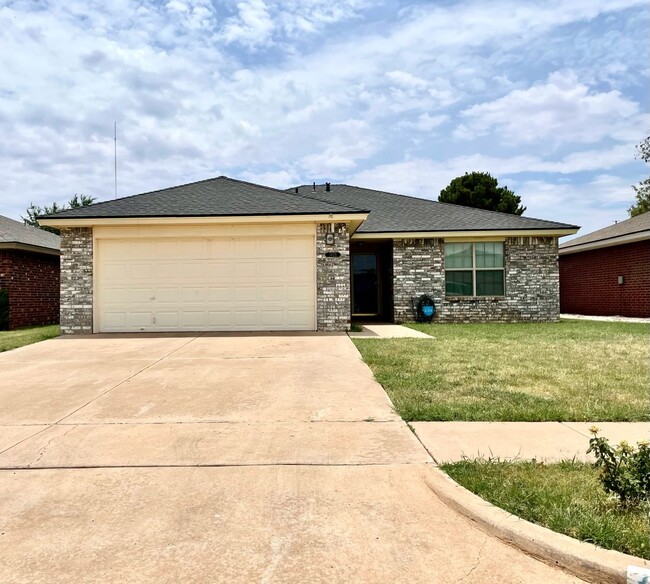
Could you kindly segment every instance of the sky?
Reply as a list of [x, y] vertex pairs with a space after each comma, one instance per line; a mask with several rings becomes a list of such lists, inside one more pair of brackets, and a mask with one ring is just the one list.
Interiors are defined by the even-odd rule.
[[77, 192], [105, 200], [114, 198], [114, 126], [117, 122], [118, 197], [223, 175], [280, 188], [314, 182], [344, 183], [434, 199], [454, 177], [473, 171], [489, 172], [521, 197], [527, 216], [582, 225], [582, 234], [626, 218], [635, 194], [630, 186], [648, 176], [648, 165], [635, 158], [635, 146], [649, 134], [650, 10], [647, 0], [508, 0], [403, 2], [398, 0], [162, 0], [0, 0], [0, 214], [19, 219], [29, 204], [65, 203]]

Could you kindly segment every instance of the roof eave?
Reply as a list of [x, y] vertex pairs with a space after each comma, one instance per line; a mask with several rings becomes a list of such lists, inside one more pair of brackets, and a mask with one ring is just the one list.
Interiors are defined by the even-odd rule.
[[0, 244], [0, 250], [10, 250], [23, 251], [48, 255], [53, 255], [60, 256], [61, 254], [59, 249], [18, 242], [6, 242], [2, 241]]
[[91, 227], [97, 225], [150, 225], [173, 224], [200, 224], [213, 223], [217, 224], [234, 223], [310, 223], [335, 221], [344, 222], [356, 222], [360, 224], [368, 218], [368, 212], [353, 212], [331, 211], [332, 212], [306, 213], [269, 214], [233, 215], [203, 215], [181, 216], [146, 216], [90, 217], [43, 217], [38, 220], [43, 225], [57, 228], [76, 227]]
[[585, 251], [617, 246], [646, 240], [650, 240], [650, 230], [646, 230], [640, 232], [632, 233], [594, 241], [574, 244], [572, 241], [567, 242], [560, 247], [559, 254], [564, 255]]
[[398, 231], [358, 232], [354, 234], [354, 239], [416, 239], [445, 238], [500, 237], [532, 237], [536, 236], [549, 237], [560, 237], [575, 234], [579, 228], [575, 226], [569, 226], [561, 228], [548, 228], [544, 229], [538, 228], [519, 229], [479, 230], [449, 230], [427, 231]]

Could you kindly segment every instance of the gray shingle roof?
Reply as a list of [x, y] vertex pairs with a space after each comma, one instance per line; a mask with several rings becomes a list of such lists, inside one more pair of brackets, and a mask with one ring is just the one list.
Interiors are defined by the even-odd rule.
[[[438, 202], [430, 200], [341, 184], [332, 184], [330, 192], [326, 191], [325, 185], [316, 185], [315, 190], [312, 185], [297, 186], [299, 194], [312, 198], [371, 210], [369, 217], [358, 229], [357, 233], [456, 231], [491, 230], [550, 230], [578, 228], [572, 225]], [[296, 187], [287, 190], [295, 192]]]
[[56, 250], [60, 250], [60, 236], [41, 229], [26, 225], [21, 222], [0, 215], [0, 244], [5, 243], [15, 243], [39, 247]]
[[346, 214], [364, 211], [363, 209], [355, 208], [341, 204], [302, 197], [291, 193], [221, 176], [216, 178], [98, 203], [49, 215], [48, 218], [114, 218], [137, 217], [178, 217], [268, 215], [327, 214]]
[[585, 244], [598, 242], [645, 231], [650, 231], [650, 211], [615, 224], [570, 240], [560, 245], [561, 250]]

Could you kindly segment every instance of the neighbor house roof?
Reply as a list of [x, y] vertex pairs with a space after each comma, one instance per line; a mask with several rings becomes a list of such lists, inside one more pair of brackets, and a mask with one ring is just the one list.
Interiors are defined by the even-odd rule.
[[41, 229], [26, 225], [21, 222], [0, 215], [0, 248], [11, 248], [28, 250], [33, 251], [41, 251], [47, 253], [58, 252], [60, 248], [60, 237], [53, 233]]
[[650, 239], [650, 212], [647, 212], [616, 223], [604, 228], [573, 239], [560, 245], [560, 253], [569, 253], [629, 243], [646, 239]]
[[89, 205], [48, 215], [47, 219], [122, 218], [167, 217], [197, 217], [336, 214], [365, 213], [362, 208], [355, 208], [342, 204], [306, 198], [272, 188], [220, 176], [220, 177]]
[[356, 230], [359, 234], [451, 231], [498, 231], [521, 230], [556, 230], [577, 229], [576, 226], [566, 224], [439, 202], [420, 198], [342, 184], [332, 184], [328, 192], [325, 185], [305, 185], [288, 190], [316, 200], [348, 205], [371, 210], [367, 220]]

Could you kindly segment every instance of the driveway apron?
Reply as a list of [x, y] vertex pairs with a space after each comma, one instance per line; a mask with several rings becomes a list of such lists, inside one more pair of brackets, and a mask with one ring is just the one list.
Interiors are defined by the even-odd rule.
[[434, 462], [399, 416], [345, 334], [295, 334], [163, 335], [124, 335], [60, 338], [0, 354], [0, 582], [461, 582], [574, 582], [578, 580], [541, 563], [488, 536], [445, 506], [428, 488], [425, 480]]

